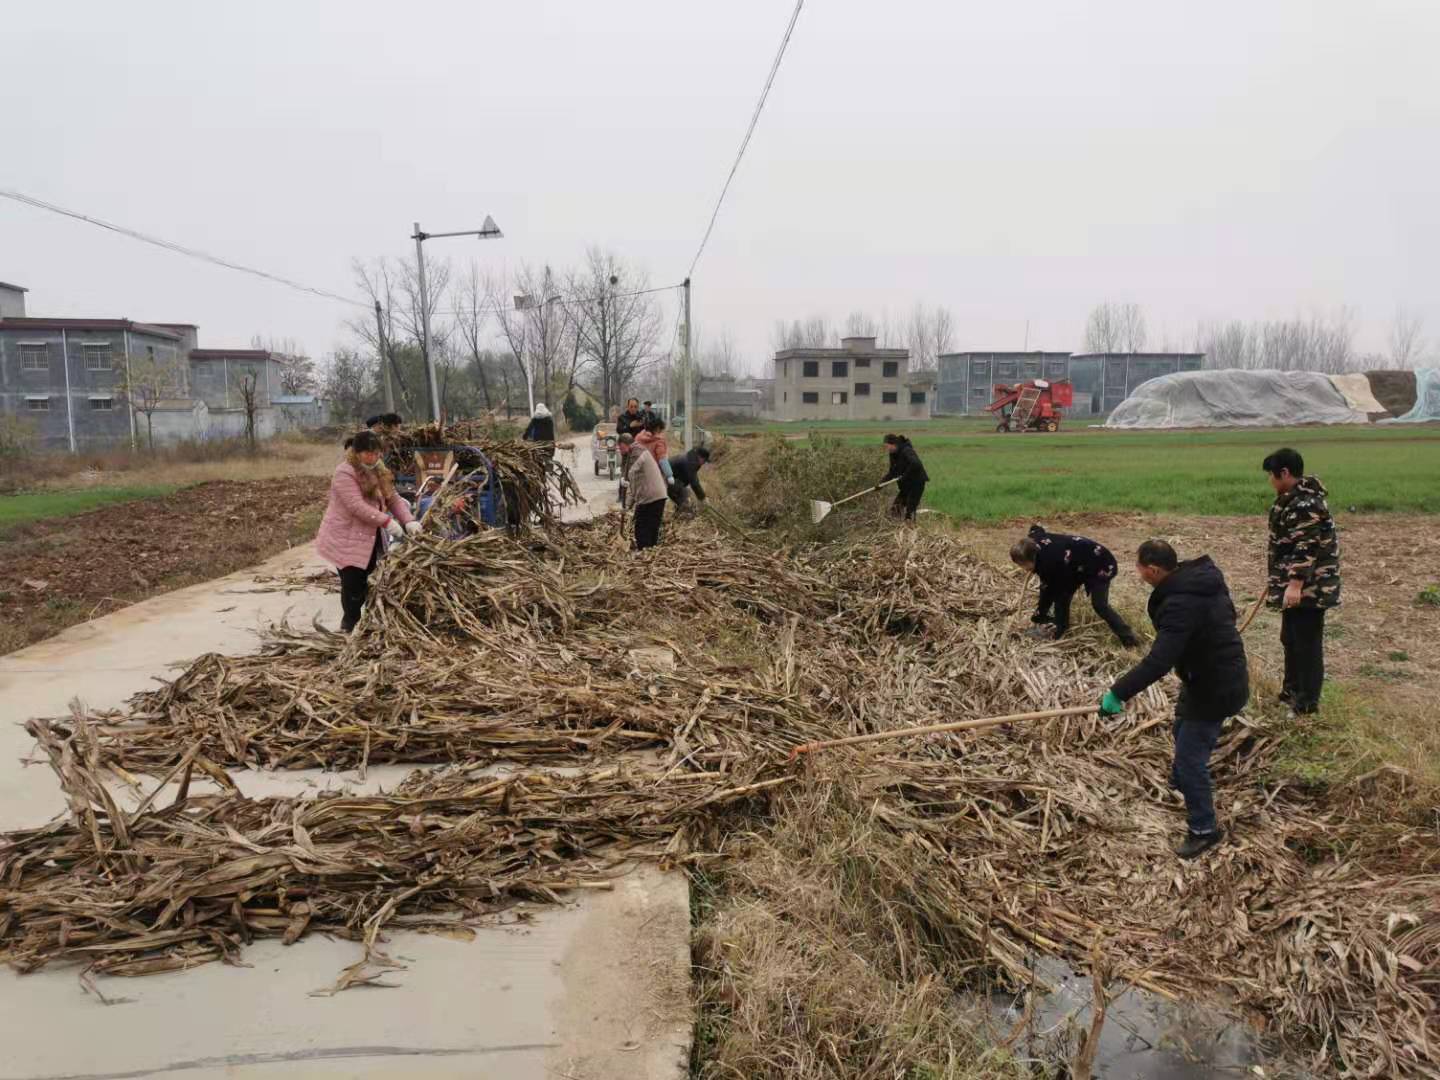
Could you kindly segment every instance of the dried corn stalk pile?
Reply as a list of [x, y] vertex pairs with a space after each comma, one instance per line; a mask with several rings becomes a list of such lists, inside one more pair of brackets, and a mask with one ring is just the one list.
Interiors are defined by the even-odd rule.
[[[1433, 832], [1375, 823], [1360, 804], [1319, 803], [1266, 780], [1275, 735], [1249, 721], [1234, 725], [1215, 755], [1220, 805], [1233, 839], [1196, 865], [1178, 864], [1168, 849], [1185, 821], [1179, 799], [1168, 790], [1167, 702], [1157, 687], [1117, 720], [1085, 719], [832, 751], [793, 767], [784, 754], [795, 742], [1093, 700], [1127, 661], [1092, 623], [1058, 646], [1021, 639], [1018, 579], [970, 558], [946, 535], [885, 532], [849, 547], [789, 556], [744, 549], [692, 522], [649, 559], [615, 549], [605, 528], [574, 528], [520, 541], [489, 533], [455, 544], [427, 540], [385, 566], [357, 636], [281, 633], [259, 659], [203, 658], [170, 687], [138, 697], [132, 715], [83, 716], [34, 726], [68, 788], [69, 821], [9, 837], [0, 857], [0, 957], [28, 969], [65, 955], [130, 973], [233, 955], [249, 936], [323, 928], [365, 940], [369, 962], [346, 976], [354, 982], [383, 966], [377, 936], [385, 925], [454, 917], [604, 878], [620, 857], [722, 858], [732, 840], [809, 806], [796, 789], [828, 785], [869, 810], [862, 861], [917, 962], [951, 980], [992, 973], [1024, 985], [1032, 949], [1083, 962], [1097, 939], [1117, 974], [1163, 995], [1228, 995], [1362, 1075], [1437, 1075], [1440, 875]], [[99, 785], [103, 772], [224, 775], [221, 767], [356, 766], [370, 761], [483, 763], [494, 757], [579, 765], [572, 779], [414, 778], [395, 796], [304, 801], [161, 795], [144, 813], [118, 811]], [[638, 669], [630, 649], [668, 643], [680, 659], [674, 671]], [[654, 752], [644, 770], [619, 753], [640, 746]]]
[[385, 463], [394, 474], [413, 473], [415, 450], [430, 448], [453, 448], [455, 462], [465, 471], [482, 467], [481, 453], [495, 469], [514, 521], [529, 521], [534, 517], [547, 525], [558, 524], [562, 505], [584, 501], [572, 475], [555, 458], [549, 446], [510, 439], [497, 439], [492, 425], [476, 421], [458, 421], [442, 427], [434, 423], [403, 428], [383, 437]]

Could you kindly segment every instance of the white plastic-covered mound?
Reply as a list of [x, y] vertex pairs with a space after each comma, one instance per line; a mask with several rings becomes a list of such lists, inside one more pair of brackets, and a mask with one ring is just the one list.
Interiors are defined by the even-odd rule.
[[1140, 386], [1110, 414], [1106, 428], [1176, 428], [1368, 423], [1367, 413], [1354, 409], [1326, 376], [1315, 372], [1216, 370], [1178, 373], [1151, 379]]

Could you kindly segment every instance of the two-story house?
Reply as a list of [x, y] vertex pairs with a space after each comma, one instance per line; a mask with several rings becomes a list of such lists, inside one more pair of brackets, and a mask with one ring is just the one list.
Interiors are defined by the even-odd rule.
[[778, 420], [822, 420], [927, 421], [930, 417], [930, 395], [934, 384], [932, 376], [909, 373], [909, 349], [877, 348], [875, 337], [844, 337], [839, 348], [800, 348], [781, 350], [774, 356], [773, 410]]

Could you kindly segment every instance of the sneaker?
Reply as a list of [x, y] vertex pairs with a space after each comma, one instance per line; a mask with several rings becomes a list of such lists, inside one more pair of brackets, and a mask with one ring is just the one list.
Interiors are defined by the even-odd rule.
[[1224, 835], [1223, 830], [1217, 828], [1214, 832], [1202, 834], [1188, 832], [1186, 839], [1176, 850], [1177, 857], [1186, 860], [1194, 859], [1219, 843]]

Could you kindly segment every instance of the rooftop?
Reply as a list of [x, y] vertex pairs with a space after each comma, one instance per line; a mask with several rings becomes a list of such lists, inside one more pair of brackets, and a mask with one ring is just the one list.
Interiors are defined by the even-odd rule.
[[81, 331], [91, 330], [100, 331], [128, 331], [180, 341], [180, 335], [173, 330], [159, 324], [141, 323], [126, 319], [43, 318], [27, 317], [0, 317], [0, 330], [66, 331], [70, 330]]
[[192, 349], [189, 356], [193, 360], [227, 359], [248, 360], [274, 360], [278, 362], [280, 358], [266, 350], [244, 349], [215, 349]]
[[26, 288], [6, 282], [0, 281], [0, 289], [4, 289], [17, 292], [27, 292], [30, 291]]

